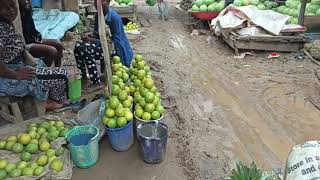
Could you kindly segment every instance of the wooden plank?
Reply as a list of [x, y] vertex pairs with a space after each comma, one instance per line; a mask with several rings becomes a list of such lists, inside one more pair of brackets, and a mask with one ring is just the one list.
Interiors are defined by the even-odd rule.
[[263, 41], [270, 41], [287, 42], [302, 42], [304, 41], [304, 37], [299, 35], [297, 36], [241, 36], [239, 35], [234, 38], [241, 40], [246, 40]]
[[[22, 24], [21, 19], [19, 5], [18, 0], [16, 0], [16, 4], [18, 8], [18, 13], [16, 18], [13, 23], [15, 27], [15, 28], [20, 35], [23, 36]], [[23, 39], [24, 41], [24, 38]]]
[[123, 18], [131, 18], [133, 22], [137, 22], [137, 6], [135, 5], [131, 5], [133, 6], [123, 7], [111, 7]]
[[305, 16], [304, 22], [304, 26], [307, 27], [310, 32], [319, 32], [320, 30], [320, 16]]
[[291, 43], [273, 42], [272, 43], [253, 41], [235, 41], [235, 47], [239, 49], [243, 49], [258, 50], [274, 51], [281, 52], [295, 52], [301, 49], [304, 46], [300, 43]]
[[16, 122], [16, 120], [14, 116], [7, 113], [3, 111], [0, 111], [0, 115], [4, 120], [14, 123]]
[[[110, 59], [108, 42], [106, 33], [106, 26], [107, 28], [105, 21], [102, 7], [101, 0], [97, 0], [97, 8], [98, 18], [99, 34], [103, 52], [104, 58], [105, 63], [106, 61], [106, 70], [104, 73], [107, 82], [104, 82], [108, 89], [109, 94], [111, 94], [112, 84], [112, 77], [111, 64]], [[110, 37], [110, 34], [108, 33], [108, 37]]]
[[13, 103], [10, 105], [13, 115], [15, 118], [15, 123], [18, 123], [23, 121], [23, 118], [19, 107], [17, 102], [16, 102], [14, 103]]
[[136, 6], [134, 5], [126, 7], [112, 7], [112, 9], [114, 9], [118, 14], [127, 13], [134, 13]]
[[78, 13], [79, 11], [79, 7], [78, 0], [63, 0], [63, 6], [65, 11], [72, 11]]
[[43, 0], [42, 3], [42, 8], [46, 10], [56, 9], [60, 9], [61, 11], [62, 7], [62, 1], [60, 0]]
[[0, 97], [0, 103], [3, 103], [9, 105], [10, 103], [10, 99], [7, 97]]

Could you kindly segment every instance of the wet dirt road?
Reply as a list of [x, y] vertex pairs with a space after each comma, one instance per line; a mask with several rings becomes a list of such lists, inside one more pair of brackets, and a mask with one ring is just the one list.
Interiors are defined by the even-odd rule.
[[[177, 157], [186, 175], [191, 179], [222, 179], [233, 166], [237, 160], [243, 160], [247, 162], [254, 160], [265, 169], [283, 168], [287, 156], [293, 145], [318, 138], [318, 130], [320, 126], [320, 112], [306, 99], [310, 96], [318, 96], [318, 85], [313, 73], [316, 66], [306, 59], [302, 61], [295, 60], [292, 54], [282, 54], [281, 58], [274, 60], [267, 60], [267, 53], [260, 53], [242, 60], [233, 58], [233, 52], [219, 40], [215, 40], [211, 45], [206, 42], [207, 36], [192, 37], [184, 27], [187, 17], [171, 7], [171, 20], [167, 22], [158, 21], [155, 16], [152, 27], [144, 28], [141, 38], [134, 42], [134, 51], [143, 54], [146, 60], [151, 66], [157, 80], [158, 87], [162, 87], [163, 101], [168, 111], [168, 117], [174, 124], [170, 136], [175, 140], [177, 149]], [[140, 11], [145, 12], [142, 7]]]

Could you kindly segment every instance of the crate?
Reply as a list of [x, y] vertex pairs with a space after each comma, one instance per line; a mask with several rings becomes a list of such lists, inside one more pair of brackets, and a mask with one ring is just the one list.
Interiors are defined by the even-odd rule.
[[137, 22], [137, 6], [135, 5], [130, 5], [132, 6], [124, 7], [112, 7], [122, 18], [126, 18], [130, 19], [134, 22]]
[[223, 37], [223, 40], [229, 44], [231, 48], [233, 48], [236, 54], [239, 54], [239, 50], [262, 50], [266, 51], [287, 52], [294, 52], [298, 51], [303, 48], [303, 44], [304, 44], [306, 40], [304, 36], [300, 35], [292, 36], [245, 36], [237, 34], [233, 32], [231, 32], [227, 39]]

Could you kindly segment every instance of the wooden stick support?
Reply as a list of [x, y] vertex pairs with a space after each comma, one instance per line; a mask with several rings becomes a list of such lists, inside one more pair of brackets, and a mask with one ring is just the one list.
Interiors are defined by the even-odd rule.
[[[97, 0], [97, 6], [98, 20], [99, 32], [100, 40], [103, 52], [104, 59], [105, 63], [105, 67], [106, 65], [104, 75], [106, 78], [106, 82], [104, 82], [108, 89], [109, 94], [111, 94], [112, 86], [112, 74], [110, 58], [108, 46], [108, 42], [106, 34], [106, 26], [104, 14], [103, 12], [101, 0]], [[110, 35], [109, 36], [110, 38]]]
[[308, 0], [302, 0], [301, 3], [301, 5], [299, 15], [298, 24], [302, 26], [304, 26], [304, 22], [305, 12], [307, 1]]

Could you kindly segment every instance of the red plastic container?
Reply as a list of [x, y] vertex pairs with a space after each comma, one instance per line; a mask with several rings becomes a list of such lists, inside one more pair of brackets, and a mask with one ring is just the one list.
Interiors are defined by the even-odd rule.
[[200, 20], [211, 20], [218, 16], [220, 12], [192, 12], [192, 15], [196, 18]]

